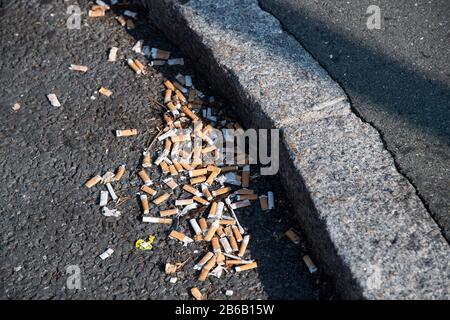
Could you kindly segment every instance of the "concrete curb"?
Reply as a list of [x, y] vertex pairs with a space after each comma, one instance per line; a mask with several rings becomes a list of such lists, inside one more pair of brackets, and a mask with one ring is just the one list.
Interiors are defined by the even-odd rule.
[[237, 112], [247, 127], [281, 129], [280, 174], [309, 240], [315, 247], [316, 258], [325, 272], [333, 277], [337, 289], [343, 298], [388, 299], [448, 299], [450, 295], [449, 245], [442, 236], [439, 228], [431, 218], [411, 185], [397, 170], [391, 156], [385, 149], [377, 131], [368, 124], [361, 121], [352, 111], [343, 91], [293, 37], [283, 31], [278, 21], [259, 7], [256, 0], [192, 0], [184, 3], [174, 0], [141, 0], [148, 10], [150, 19], [195, 62], [197, 67], [220, 93], [235, 103]]

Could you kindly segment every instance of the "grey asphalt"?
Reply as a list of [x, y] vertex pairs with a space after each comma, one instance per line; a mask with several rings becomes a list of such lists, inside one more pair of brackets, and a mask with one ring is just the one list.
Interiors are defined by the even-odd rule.
[[[449, 20], [450, 16], [450, 2], [444, 0], [422, 1], [393, 1], [367, 0], [355, 1], [333, 0], [302, 1], [296, 0], [259, 0], [261, 7], [278, 18], [285, 29], [293, 35], [319, 62], [344, 89], [350, 98], [354, 111], [365, 121], [370, 123], [379, 130], [388, 150], [393, 154], [399, 170], [411, 181], [433, 217], [440, 226], [446, 239], [450, 239], [450, 48]], [[370, 5], [378, 5], [381, 10], [381, 29], [369, 30], [366, 25], [369, 15], [365, 12]]]
[[[282, 236], [289, 227], [302, 228], [294, 220], [291, 205], [285, 197], [278, 177], [260, 177], [252, 187], [259, 192], [274, 191], [277, 201], [276, 210], [270, 213], [260, 211], [256, 206], [239, 212], [240, 219], [252, 236], [249, 252], [258, 262], [258, 269], [238, 274], [227, 274], [221, 279], [211, 278], [200, 285], [192, 268], [196, 260], [192, 250], [205, 250], [197, 244], [187, 248], [167, 239], [168, 228], [150, 227], [140, 222], [141, 209], [135, 195], [141, 183], [136, 173], [140, 166], [142, 150], [156, 133], [155, 129], [161, 122], [162, 109], [152, 101], [162, 102], [163, 80], [172, 78], [179, 72], [193, 75], [194, 83], [208, 95], [213, 94], [191, 68], [192, 64], [187, 58], [185, 67], [168, 67], [150, 68], [147, 77], [137, 77], [124, 61], [126, 57], [137, 55], [130, 50], [139, 38], [149, 45], [172, 51], [173, 56], [181, 56], [180, 52], [157, 31], [146, 23], [136, 22], [136, 29], [128, 32], [116, 22], [111, 12], [108, 17], [92, 20], [87, 17], [88, 1], [78, 1], [84, 14], [80, 30], [67, 30], [67, 3], [63, 1], [0, 1], [0, 173], [2, 180], [0, 187], [0, 299], [192, 299], [189, 293], [191, 287], [198, 286], [209, 299], [226, 299], [225, 290], [232, 289], [235, 293], [232, 299], [330, 299], [334, 293], [320, 273], [310, 275], [300, 257], [312, 250], [305, 241], [298, 247]], [[125, 162], [129, 167], [122, 184], [117, 186], [118, 196], [130, 196], [131, 200], [120, 207], [123, 216], [117, 220], [103, 217], [98, 206], [98, 189], [90, 190], [83, 185], [92, 175], [116, 168]], [[177, 275], [179, 281], [172, 285], [164, 272], [164, 264], [184, 261], [189, 257], [193, 257]], [[78, 290], [67, 288], [68, 266], [80, 267], [82, 288]], [[153, 251], [140, 252], [134, 248], [135, 240], [156, 235]], [[112, 132], [119, 128], [136, 128], [143, 133], [134, 138], [117, 139]], [[119, 60], [113, 64], [106, 61], [110, 46], [119, 46]], [[51, 92], [56, 93], [63, 105], [59, 108], [51, 106], [45, 96]], [[91, 69], [85, 74], [68, 71], [71, 63], [86, 65]], [[101, 85], [113, 90], [113, 96], [109, 98], [96, 94]], [[98, 256], [108, 248], [116, 250], [109, 259], [102, 261]], [[16, 101], [22, 105], [18, 111], [10, 110]], [[158, 173], [151, 173], [155, 182], [161, 179]]]

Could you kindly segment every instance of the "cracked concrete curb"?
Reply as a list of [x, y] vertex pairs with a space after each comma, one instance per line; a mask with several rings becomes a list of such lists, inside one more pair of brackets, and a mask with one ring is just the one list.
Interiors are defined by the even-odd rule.
[[260, 8], [256, 0], [192, 0], [184, 3], [174, 0], [140, 0], [146, 7], [151, 20], [196, 63], [198, 70], [203, 73], [219, 92], [236, 104], [236, 110], [247, 127], [264, 128], [277, 128], [281, 129], [280, 174], [289, 196], [297, 210], [297, 215], [305, 230], [308, 240], [314, 245], [316, 258], [325, 272], [333, 277], [337, 289], [343, 298], [388, 299], [448, 299], [450, 286], [449, 247], [436, 224], [431, 218], [413, 187], [397, 170], [377, 131], [354, 114], [343, 91], [293, 37], [283, 31], [279, 21]]

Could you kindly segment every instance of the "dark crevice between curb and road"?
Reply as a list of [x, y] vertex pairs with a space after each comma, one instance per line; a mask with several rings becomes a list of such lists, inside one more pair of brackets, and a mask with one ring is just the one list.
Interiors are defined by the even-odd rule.
[[[366, 120], [360, 112], [354, 106], [351, 96], [347, 91], [344, 85], [337, 79], [332, 74], [328, 73], [331, 79], [337, 83], [341, 87], [345, 94], [349, 102], [352, 112], [363, 122], [369, 125], [375, 129], [378, 133], [385, 149], [392, 156], [396, 168], [403, 177], [413, 186], [416, 191], [416, 194], [422, 202], [430, 217], [437, 224], [441, 230], [441, 234], [450, 246], [450, 240], [442, 230], [443, 230], [442, 226], [432, 213], [429, 204], [421, 194], [418, 189], [417, 185], [413, 181], [404, 171], [400, 165], [395, 155], [388, 147], [384, 136], [379, 128], [371, 121]], [[311, 55], [324, 70], [328, 70], [325, 66], [315, 54], [311, 52], [295, 34], [291, 32], [277, 16], [268, 8], [261, 4], [261, 0], [257, 0], [260, 8], [266, 12], [274, 17], [279, 23], [283, 31], [288, 34], [295, 39], [302, 45], [306, 52]]]

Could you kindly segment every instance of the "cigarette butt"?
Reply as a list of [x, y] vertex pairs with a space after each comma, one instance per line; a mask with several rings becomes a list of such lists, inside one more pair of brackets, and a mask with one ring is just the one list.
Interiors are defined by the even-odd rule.
[[230, 235], [229, 238], [229, 242], [231, 246], [233, 252], [239, 252], [239, 249], [238, 244], [236, 238], [232, 235]]
[[168, 51], [163, 50], [155, 48], [152, 48], [151, 53], [153, 59], [164, 60], [170, 59], [169, 58], [171, 53]]
[[84, 66], [71, 64], [69, 69], [73, 71], [78, 71], [84, 73], [88, 71], [88, 67]]
[[108, 258], [113, 254], [114, 250], [112, 249], [107, 249], [106, 251], [99, 256], [102, 260], [104, 260]]
[[141, 170], [138, 174], [139, 176], [142, 180], [146, 186], [149, 186], [153, 184], [152, 180], [150, 178], [146, 172], [145, 170]]
[[211, 206], [210, 211], [208, 217], [209, 218], [214, 218], [216, 217], [217, 207], [218, 206], [217, 202], [213, 202]]
[[192, 205], [194, 203], [193, 199], [178, 199], [175, 201], [175, 205], [178, 206], [183, 206]]
[[152, 165], [151, 160], [150, 153], [146, 152], [143, 153], [144, 159], [143, 157], [142, 167], [147, 168], [151, 167]]
[[249, 165], [245, 165], [242, 172], [242, 186], [243, 188], [247, 188], [249, 186], [250, 176], [250, 167]]
[[149, 206], [148, 199], [147, 195], [143, 194], [141, 195], [140, 196], [141, 204], [143, 209], [143, 213], [145, 214], [149, 214]]
[[286, 237], [291, 240], [294, 244], [299, 245], [300, 243], [301, 238], [300, 237], [295, 230], [292, 228], [285, 232]]
[[245, 260], [239, 259], [240, 260], [227, 259], [225, 263], [226, 266], [230, 266], [241, 265], [245, 264], [244, 261]]
[[250, 236], [249, 235], [245, 235], [241, 244], [238, 255], [239, 257], [243, 257], [247, 248], [250, 238]]
[[206, 234], [208, 230], [207, 222], [205, 218], [201, 218], [200, 220], [199, 218], [199, 224], [203, 234]]
[[221, 238], [226, 236], [226, 235], [222, 226], [219, 226], [217, 230], [216, 231], [217, 235]]
[[166, 80], [164, 83], [165, 87], [170, 90], [175, 91], [176, 89], [172, 82], [170, 80]]
[[186, 134], [182, 135], [176, 135], [171, 137], [172, 142], [176, 143], [177, 142], [182, 142], [191, 141], [191, 138], [189, 134]]
[[219, 220], [218, 222], [217, 220], [213, 222], [208, 230], [208, 231], [205, 237], [205, 241], [211, 241], [211, 240], [219, 226]]
[[232, 228], [233, 233], [235, 238], [237, 242], [242, 242], [243, 238], [241, 233], [240, 232], [238, 227], [233, 225]]
[[206, 154], [211, 152], [217, 149], [218, 148], [214, 145], [210, 145], [212, 146], [208, 146], [202, 149], [202, 154]]
[[144, 216], [142, 221], [147, 223], [164, 224], [172, 224], [173, 222], [173, 220], [169, 218], [165, 218], [153, 217]]
[[178, 172], [175, 166], [174, 165], [170, 165], [169, 168], [170, 174], [173, 176], [177, 176], [178, 174]]
[[229, 193], [232, 190], [228, 187], [225, 187], [214, 191], [212, 191], [212, 195], [215, 197], [217, 197], [217, 196]]
[[210, 201], [214, 198], [213, 197], [208, 188], [208, 185], [205, 183], [201, 185], [202, 191], [204, 195], [207, 199], [209, 201]]
[[118, 199], [118, 196], [116, 195], [112, 186], [111, 183], [107, 183], [106, 186], [110, 195], [114, 202], [115, 201]]
[[269, 210], [268, 209], [268, 197], [264, 195], [259, 197], [260, 201], [260, 205], [262, 210], [265, 211]]
[[222, 202], [218, 202], [216, 211], [215, 216], [214, 218], [217, 219], [221, 219], [222, 217], [225, 204]]
[[200, 118], [187, 107], [185, 105], [182, 109], [182, 112], [187, 116], [193, 121], [198, 121], [199, 119]]
[[248, 200], [253, 200], [251, 201], [258, 200], [258, 195], [256, 194], [241, 194], [243, 195], [238, 195], [236, 199], [239, 201]]
[[235, 267], [235, 271], [238, 272], [240, 272], [252, 269], [257, 268], [257, 262], [251, 262], [253, 263], [246, 264], [239, 266]]
[[189, 175], [191, 178], [205, 175], [209, 172], [208, 171], [205, 167], [204, 169], [200, 169], [189, 171]]
[[206, 180], [206, 176], [202, 176], [198, 177], [190, 179], [190, 184], [193, 185], [205, 182]]
[[180, 161], [180, 164], [185, 170], [190, 171], [195, 169], [188, 163], [183, 161]]
[[173, 119], [168, 113], [164, 113], [163, 116], [163, 118], [166, 124], [170, 126], [173, 124]]
[[169, 178], [162, 181], [169, 187], [169, 188], [173, 190], [177, 188], [178, 186], [178, 185], [174, 180], [173, 178]]
[[210, 203], [208, 201], [200, 197], [196, 196], [195, 197], [194, 195], [193, 200], [196, 202], [201, 204], [205, 206], [206, 206]]
[[168, 88], [165, 92], [165, 94], [164, 103], [166, 104], [172, 101], [172, 97], [173, 91], [169, 89]]
[[188, 237], [182, 233], [174, 230], [169, 234], [169, 238], [178, 240], [186, 244], [193, 242], [193, 238], [192, 240], [190, 237]]
[[233, 251], [233, 250], [227, 238], [225, 237], [221, 238], [220, 239], [220, 244], [221, 244], [223, 248], [226, 253], [232, 253]]
[[176, 97], [183, 103], [187, 103], [187, 100], [180, 90], [175, 90]]
[[184, 170], [182, 166], [177, 160], [173, 159], [172, 161], [178, 173], [184, 172]]
[[158, 205], [166, 201], [170, 198], [170, 194], [166, 193], [165, 193], [152, 201], [156, 205]]
[[168, 164], [166, 162], [162, 161], [160, 164], [161, 169], [163, 173], [170, 173], [170, 170]]
[[99, 93], [108, 97], [111, 97], [113, 93], [108, 89], [104, 87], [102, 87], [99, 89]]
[[116, 47], [112, 47], [110, 50], [108, 58], [108, 62], [115, 62], [117, 60], [117, 56], [118, 48]]
[[271, 210], [275, 208], [275, 203], [274, 196], [273, 192], [270, 192], [269, 190], [268, 195], [268, 209]]
[[245, 188], [241, 189], [240, 189], [236, 191], [235, 190], [235, 194], [240, 195], [255, 195], [254, 190], [249, 189]]
[[213, 251], [214, 253], [221, 252], [221, 247], [219, 242], [219, 238], [217, 237], [213, 237], [211, 241], [212, 247], [213, 247]]
[[97, 175], [95, 176], [86, 182], [85, 185], [87, 188], [91, 188], [97, 184], [102, 180], [102, 177], [99, 175]]
[[102, 207], [106, 206], [108, 202], [108, 198], [109, 194], [108, 191], [101, 191], [100, 194], [100, 200], [99, 204], [101, 208]]
[[128, 57], [127, 62], [128, 66], [137, 74], [141, 74], [142, 72], [142, 71], [139, 67], [135, 62], [133, 59], [129, 58]]
[[194, 266], [194, 270], [201, 270], [206, 263], [212, 258], [214, 257], [214, 253], [210, 252], [209, 252], [204, 256], [203, 256], [201, 260]]
[[178, 214], [179, 210], [175, 208], [176, 209], [172, 209], [160, 211], [160, 216], [163, 217], [171, 216], [177, 214]]
[[152, 196], [155, 196], [157, 193], [157, 191], [149, 187], [144, 185], [144, 186], [141, 187], [141, 190], [148, 194]]
[[200, 281], [205, 281], [208, 275], [210, 270], [213, 268], [216, 263], [216, 257], [214, 256], [205, 264], [202, 270], [198, 279]]
[[220, 221], [219, 219], [219, 224], [221, 225], [225, 225], [229, 226], [236, 225], [236, 221], [234, 220], [225, 219], [221, 219]]
[[200, 235], [202, 235], [202, 231], [201, 228], [195, 218], [189, 220], [190, 224], [194, 231], [197, 236]]
[[101, 9], [101, 7], [99, 6], [93, 6], [88, 12], [88, 16], [94, 18], [98, 17], [102, 17], [105, 16], [106, 12], [106, 9]]
[[224, 230], [225, 235], [228, 236], [232, 235], [232, 231], [231, 226], [229, 226], [229, 225], [225, 227]]
[[237, 202], [231, 204], [230, 207], [234, 210], [251, 206], [251, 202], [249, 200], [246, 200]]
[[215, 252], [216, 260], [217, 265], [221, 266], [225, 264], [225, 257], [223, 253], [221, 252], [217, 252], [216, 254]]
[[115, 176], [115, 181], [119, 181], [123, 176], [125, 172], [126, 168], [126, 166], [125, 165], [121, 165], [118, 169], [118, 170]]
[[141, 73], [145, 75], [146, 73], [145, 66], [140, 60], [136, 59], [135, 58], [134, 62], [137, 67], [141, 70]]
[[191, 289], [191, 293], [193, 297], [197, 300], [202, 300], [203, 298], [203, 297], [199, 289], [195, 287]]
[[127, 129], [123, 130], [116, 130], [116, 136], [119, 137], [125, 137], [134, 136], [138, 134], [137, 129]]
[[47, 97], [52, 106], [57, 107], [61, 107], [61, 105], [56, 95], [54, 94], [48, 94]]
[[179, 113], [176, 106], [171, 102], [169, 102], [168, 104], [167, 102], [167, 107], [169, 110], [170, 111], [171, 111], [174, 116], [175, 114], [175, 116], [179, 114]]
[[196, 196], [201, 196], [201, 194], [197, 189], [192, 186], [188, 184], [187, 184], [183, 186], [183, 190], [184, 190]]
[[122, 15], [116, 18], [118, 22], [122, 27], [126, 26], [126, 20]]
[[303, 255], [303, 260], [307, 266], [310, 273], [313, 273], [317, 271], [317, 268], [311, 258], [307, 255], [305, 255], [304, 257]]

